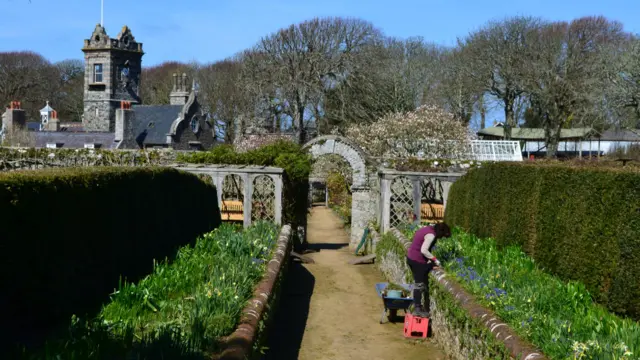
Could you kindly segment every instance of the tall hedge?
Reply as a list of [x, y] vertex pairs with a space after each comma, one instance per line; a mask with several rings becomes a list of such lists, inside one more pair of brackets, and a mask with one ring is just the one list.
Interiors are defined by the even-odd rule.
[[205, 183], [194, 175], [167, 168], [101, 168], [72, 168], [0, 173], [0, 271], [2, 275], [0, 283], [0, 308], [3, 330], [3, 341], [27, 344], [39, 341], [58, 325], [68, 324], [71, 314], [83, 315], [95, 313], [118, 285], [121, 276], [133, 281], [153, 270], [153, 259], [162, 259], [175, 253], [178, 247], [194, 241], [198, 235], [211, 230], [221, 223], [215, 187]]
[[445, 218], [448, 223], [459, 226], [481, 237], [494, 237], [500, 245], [518, 244], [547, 271], [567, 280], [577, 280], [584, 283], [597, 301], [616, 313], [640, 319], [640, 228], [640, 173], [621, 169], [580, 167], [556, 164], [548, 165], [497, 163], [472, 170], [453, 185], [450, 191]]

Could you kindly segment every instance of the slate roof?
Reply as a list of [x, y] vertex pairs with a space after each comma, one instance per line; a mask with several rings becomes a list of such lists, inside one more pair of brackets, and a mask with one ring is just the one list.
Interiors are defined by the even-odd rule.
[[68, 132], [64, 131], [60, 132], [40, 131], [34, 132], [36, 143], [36, 147], [41, 148], [45, 148], [48, 143], [60, 143], [62, 144], [61, 148], [84, 148], [85, 143], [101, 144], [100, 149], [113, 149], [117, 144], [115, 141], [115, 133], [103, 132]]
[[640, 130], [637, 130], [636, 132], [628, 130], [607, 130], [602, 133], [600, 137], [600, 141], [623, 141], [636, 142], [640, 142]]
[[[545, 137], [543, 128], [512, 128], [512, 140], [538, 140], [543, 141]], [[561, 129], [560, 139], [567, 139], [584, 138], [595, 133], [592, 128], [571, 128], [569, 129]], [[478, 136], [504, 137], [504, 127], [489, 127], [478, 131]]]
[[27, 127], [27, 130], [30, 131], [39, 131], [40, 129], [40, 122], [28, 122], [26, 123]]
[[172, 124], [178, 117], [184, 105], [139, 105], [133, 107], [135, 114], [134, 132], [135, 142], [139, 144], [150, 145], [166, 144], [166, 137], [170, 130]]

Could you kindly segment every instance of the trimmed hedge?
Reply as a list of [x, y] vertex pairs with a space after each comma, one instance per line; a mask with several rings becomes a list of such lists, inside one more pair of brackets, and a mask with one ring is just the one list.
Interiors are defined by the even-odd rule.
[[499, 246], [516, 244], [520, 246], [545, 270], [565, 280], [575, 280], [583, 282], [596, 301], [617, 313], [640, 320], [640, 207], [640, 173], [610, 168], [573, 167], [557, 164], [534, 165], [530, 164], [496, 163], [473, 170], [454, 184], [450, 191], [445, 219], [450, 225], [459, 226], [480, 237], [494, 237]]
[[197, 176], [169, 168], [101, 168], [72, 168], [0, 173], [0, 229], [2, 236], [0, 269], [4, 275], [1, 282], [2, 293], [0, 305], [5, 333], [13, 335], [3, 337], [3, 342], [37, 344], [52, 330], [68, 323], [71, 315], [95, 314], [124, 277], [131, 282], [153, 271], [154, 261], [175, 253], [178, 247], [194, 242], [198, 235], [211, 230], [221, 223], [215, 187], [204, 183]]
[[272, 166], [284, 169], [283, 180], [283, 210], [282, 223], [290, 224], [295, 228], [299, 226], [306, 226], [308, 206], [309, 183], [308, 179], [312, 168], [312, 157], [297, 144], [287, 140], [280, 140], [273, 143], [245, 152], [237, 152], [232, 145], [219, 145], [206, 152], [200, 152], [182, 153], [178, 155], [177, 160], [183, 162], [192, 163], [215, 164]]

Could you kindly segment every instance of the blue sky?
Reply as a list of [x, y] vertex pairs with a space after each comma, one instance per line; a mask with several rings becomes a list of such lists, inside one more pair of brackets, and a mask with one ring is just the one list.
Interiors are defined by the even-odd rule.
[[[321, 1], [301, 0], [250, 0], [242, 1], [220, 0], [105, 0], [105, 26], [110, 36], [116, 36], [125, 23], [131, 28], [136, 39], [144, 43], [143, 65], [148, 66], [171, 60], [208, 62], [222, 59], [251, 46], [263, 36], [285, 26], [318, 16], [334, 16], [357, 17], [370, 21], [388, 35], [398, 37], [421, 36], [430, 41], [445, 45], [453, 45], [457, 37], [467, 34], [490, 20], [512, 15], [531, 15], [553, 20], [566, 20], [587, 15], [603, 15], [622, 22], [628, 31], [640, 33], [640, 0], [484, 0], [407, 0], [403, 1], [357, 0], [325, 0]], [[82, 58], [81, 46], [100, 19], [100, 0], [4, 0], [0, 0], [2, 15], [0, 22], [0, 51], [29, 50], [40, 53], [52, 61], [70, 58]]]

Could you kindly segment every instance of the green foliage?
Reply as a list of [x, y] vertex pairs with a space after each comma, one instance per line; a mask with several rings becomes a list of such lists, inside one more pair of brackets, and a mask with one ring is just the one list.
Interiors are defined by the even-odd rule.
[[187, 245], [179, 250], [175, 261], [156, 263], [152, 273], [137, 283], [124, 283], [112, 296], [112, 301], [104, 307], [97, 318], [83, 323], [74, 317], [70, 326], [71, 336], [49, 343], [39, 358], [54, 359], [61, 354], [67, 359], [159, 358], [202, 359], [209, 358], [220, 350], [219, 343], [222, 337], [230, 335], [236, 327], [245, 304], [252, 297], [255, 286], [261, 280], [276, 243], [279, 228], [272, 223], [257, 223], [245, 231], [236, 225], [224, 224], [217, 229], [200, 237], [194, 246]]
[[12, 275], [2, 277], [3, 300], [2, 315], [7, 336], [1, 338], [8, 344], [25, 340], [36, 343], [56, 327], [67, 322], [72, 314], [95, 313], [122, 276], [133, 280], [153, 270], [152, 259], [174, 254], [178, 247], [194, 241], [198, 236], [218, 226], [220, 221], [215, 187], [206, 184], [193, 175], [172, 169], [160, 168], [70, 168], [0, 173], [0, 226], [3, 238], [0, 263], [4, 274]]
[[593, 302], [590, 295], [582, 283], [572, 281], [567, 283], [542, 271], [517, 245], [510, 245], [499, 249], [494, 239], [481, 239], [455, 229], [453, 239], [439, 242], [435, 253], [442, 260], [444, 269], [455, 276], [464, 288], [476, 296], [481, 304], [491, 309], [518, 334], [538, 347], [551, 359], [583, 358], [588, 359], [629, 359], [640, 352], [640, 325], [632, 320], [619, 318]]
[[480, 237], [495, 237], [498, 246], [519, 245], [545, 270], [565, 280], [577, 280], [585, 284], [594, 299], [616, 313], [640, 319], [640, 249], [640, 174], [631, 170], [582, 166], [566, 166], [552, 163], [542, 165], [501, 163], [488, 165], [470, 172], [452, 186], [445, 218], [448, 224], [459, 226]]
[[[509, 353], [503, 343], [499, 342], [481, 322], [471, 317], [469, 313], [456, 301], [450, 292], [436, 281], [432, 279], [429, 287], [430, 295], [437, 305], [433, 310], [443, 319], [450, 334], [453, 333], [457, 340], [446, 338], [442, 333], [439, 341], [443, 341], [448, 345], [447, 351], [453, 353], [463, 350], [467, 352], [486, 354], [483, 358], [502, 359], [510, 359]], [[380, 259], [379, 264], [383, 263], [383, 257], [392, 252], [403, 263], [407, 252], [401, 241], [390, 232], [383, 234], [381, 241], [376, 245], [376, 256]], [[394, 265], [399, 269], [406, 269], [404, 275], [405, 283], [413, 283], [412, 276], [404, 263]], [[402, 232], [407, 239], [411, 239], [417, 228], [407, 228]], [[442, 241], [437, 244], [438, 249], [444, 244], [455, 244], [455, 242]], [[454, 345], [465, 349], [453, 349]]]
[[346, 178], [339, 172], [333, 171], [328, 174], [326, 180], [326, 184], [329, 195], [329, 205], [338, 215], [343, 221], [348, 226], [351, 222], [352, 195], [349, 192], [349, 185]]
[[308, 180], [312, 167], [312, 157], [297, 144], [290, 141], [280, 140], [279, 141], [245, 152], [238, 152], [230, 145], [217, 146], [206, 152], [180, 153], [176, 159], [183, 162], [194, 163], [240, 165], [252, 165], [280, 167], [284, 169], [283, 200], [283, 222], [291, 224], [295, 227], [306, 223], [309, 184]]
[[[458, 341], [445, 340], [449, 346], [446, 350], [451, 353], [456, 353], [460, 352], [464, 353], [483, 354], [485, 355], [479, 358], [493, 359], [502, 359], [506, 360], [511, 359], [510, 353], [502, 342], [498, 341], [487, 327], [482, 322], [477, 319], [472, 318], [468, 311], [461, 306], [447, 289], [437, 281], [431, 281], [429, 290], [430, 296], [437, 305], [437, 311], [441, 317], [445, 319], [445, 326], [452, 332], [458, 335]], [[456, 346], [460, 347], [460, 349], [452, 348]]]

